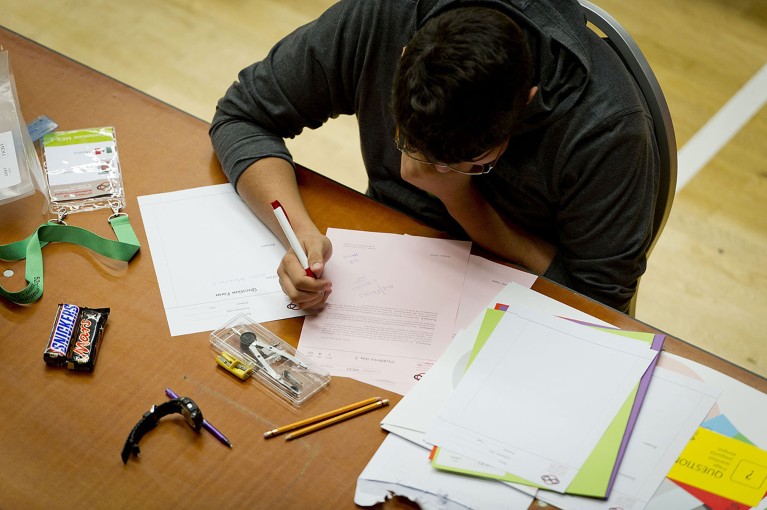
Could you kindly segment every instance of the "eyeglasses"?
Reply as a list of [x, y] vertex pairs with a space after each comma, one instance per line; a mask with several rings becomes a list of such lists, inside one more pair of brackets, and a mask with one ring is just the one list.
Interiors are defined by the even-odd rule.
[[415, 151], [403, 146], [399, 138], [395, 138], [395, 145], [400, 152], [406, 156], [418, 162], [441, 168], [445, 168], [465, 175], [483, 175], [489, 173], [496, 165], [498, 161], [508, 146], [508, 140], [506, 140], [498, 152], [493, 162], [480, 164], [467, 162], [466, 165], [470, 165], [468, 169], [461, 169], [449, 164], [434, 162], [419, 158], [413, 155]]

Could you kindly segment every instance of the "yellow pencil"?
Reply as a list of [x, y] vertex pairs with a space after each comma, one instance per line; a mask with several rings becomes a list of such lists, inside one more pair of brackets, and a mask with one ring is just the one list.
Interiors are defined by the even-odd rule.
[[381, 397], [373, 397], [368, 399], [358, 402], [309, 418], [287, 425], [271, 430], [264, 433], [264, 437], [268, 438], [318, 422], [368, 405], [377, 402], [381, 401]]
[[384, 399], [334, 417], [295, 431], [289, 434], [285, 437], [286, 441], [294, 439], [313, 432], [354, 417], [368, 412], [381, 407], [387, 406], [389, 402], [388, 399]]

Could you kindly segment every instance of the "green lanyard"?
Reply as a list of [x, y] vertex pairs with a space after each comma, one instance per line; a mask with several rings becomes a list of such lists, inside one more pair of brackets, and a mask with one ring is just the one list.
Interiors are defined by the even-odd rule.
[[5, 245], [0, 245], [0, 259], [11, 261], [26, 260], [25, 278], [28, 283], [27, 287], [17, 292], [9, 292], [0, 285], [0, 296], [18, 304], [30, 304], [39, 299], [43, 292], [43, 273], [42, 248], [47, 244], [53, 242], [64, 242], [81, 245], [110, 258], [127, 262], [139, 251], [140, 244], [133, 230], [127, 215], [123, 213], [111, 215], [108, 220], [114, 231], [118, 240], [116, 241], [101, 237], [85, 229], [60, 223], [47, 223], [42, 225], [30, 236], [26, 239]]

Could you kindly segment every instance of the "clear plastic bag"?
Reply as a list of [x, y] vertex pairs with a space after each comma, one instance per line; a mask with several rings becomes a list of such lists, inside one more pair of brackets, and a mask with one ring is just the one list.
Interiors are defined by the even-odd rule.
[[41, 165], [22, 116], [15, 85], [12, 75], [7, 51], [0, 51], [0, 206], [11, 201], [25, 197], [34, 193], [36, 189], [44, 190], [44, 186]]

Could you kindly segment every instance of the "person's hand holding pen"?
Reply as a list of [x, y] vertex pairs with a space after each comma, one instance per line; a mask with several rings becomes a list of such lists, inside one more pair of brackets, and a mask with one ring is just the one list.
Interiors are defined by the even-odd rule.
[[[325, 263], [329, 260], [332, 253], [332, 244], [326, 236], [322, 235], [311, 219], [303, 203], [299, 192], [293, 167], [284, 158], [266, 157], [255, 162], [241, 174], [236, 184], [237, 193], [253, 211], [280, 239], [287, 251], [276, 271], [283, 291], [297, 308], [308, 309], [321, 307], [326, 301], [331, 289], [331, 282], [323, 277]], [[289, 215], [292, 230], [295, 235], [298, 250], [294, 250], [284, 228], [279, 223], [271, 203], [278, 199]], [[302, 266], [297, 254], [298, 251], [303, 252], [306, 256], [306, 267]], [[317, 278], [308, 275], [306, 268], [310, 268]]]
[[283, 292], [290, 298], [292, 303], [299, 309], [309, 309], [321, 307], [326, 301], [332, 291], [330, 282], [322, 278], [325, 261], [329, 259], [332, 253], [332, 245], [327, 237], [323, 235], [315, 228], [302, 232], [295, 232], [287, 216], [278, 201], [273, 201], [272, 207], [288, 242], [290, 249], [283, 258], [277, 270]]

